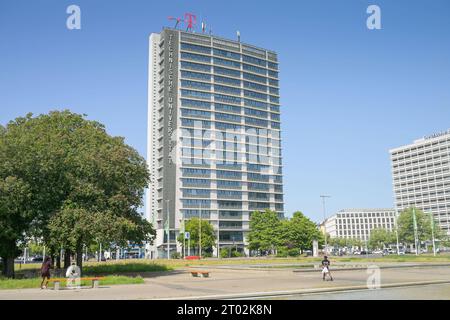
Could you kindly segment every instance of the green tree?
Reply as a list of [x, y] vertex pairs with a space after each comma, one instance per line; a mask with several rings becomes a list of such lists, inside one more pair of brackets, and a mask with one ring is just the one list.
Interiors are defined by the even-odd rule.
[[[0, 160], [0, 178], [4, 179], [9, 176], [16, 177], [27, 187], [30, 198], [28, 202], [31, 212], [32, 221], [24, 232], [36, 238], [42, 239], [49, 248], [51, 255], [58, 254], [62, 245], [66, 252], [77, 252], [77, 264], [82, 265], [80, 241], [92, 241], [92, 234], [120, 243], [126, 239], [139, 241], [154, 238], [154, 230], [138, 211], [142, 204], [144, 189], [148, 184], [149, 174], [145, 160], [131, 147], [125, 144], [123, 137], [112, 137], [108, 135], [103, 125], [95, 121], [88, 121], [83, 116], [66, 111], [60, 112], [56, 111], [33, 118], [31, 114], [10, 122], [2, 132], [1, 157], [6, 159], [5, 163]], [[82, 212], [87, 213], [80, 216], [87, 221], [77, 223], [77, 228], [81, 225], [87, 226], [90, 218], [92, 222], [102, 215], [102, 224], [92, 223], [85, 236], [79, 237], [78, 243], [68, 229], [73, 227], [71, 216]], [[122, 231], [104, 236], [104, 229]], [[117, 220], [121, 223], [120, 229]]]
[[396, 237], [395, 232], [392, 232], [388, 230], [380, 228], [376, 229], [371, 230], [369, 239], [368, 244], [371, 249], [379, 248], [381, 249], [384, 248], [388, 245], [393, 243], [396, 242]]
[[[413, 208], [409, 208], [401, 212], [397, 220], [399, 241], [407, 243], [415, 243], [414, 227], [413, 212]], [[431, 223], [429, 216], [425, 214], [422, 210], [415, 208], [415, 212], [417, 225], [417, 232], [419, 241], [423, 241], [431, 239]]]
[[301, 212], [297, 210], [293, 215], [291, 219], [282, 221], [280, 226], [281, 230], [280, 235], [281, 242], [288, 248], [296, 248], [302, 250], [311, 249], [313, 244], [313, 240], [318, 240], [321, 244], [323, 241], [323, 235], [317, 227], [315, 223], [308, 218]]
[[[213, 248], [216, 244], [216, 233], [212, 225], [208, 220], [202, 219], [201, 222], [201, 240], [202, 256], [208, 253], [212, 253]], [[190, 219], [185, 221], [185, 232], [190, 232], [190, 246], [195, 249], [199, 248], [200, 236], [200, 219], [196, 217]], [[184, 234], [180, 234], [177, 239], [183, 245]], [[188, 241], [186, 239], [186, 246], [188, 245]]]
[[2, 259], [2, 274], [7, 277], [14, 278], [14, 258], [18, 256], [21, 252], [18, 246], [19, 242], [24, 242], [25, 238], [25, 233], [33, 219], [31, 208], [29, 206], [29, 201], [31, 197], [29, 186], [19, 178], [10, 176], [5, 177], [0, 177], [0, 256]]
[[282, 245], [281, 233], [283, 227], [277, 213], [273, 211], [267, 210], [262, 212], [260, 211], [255, 211], [251, 213], [250, 224], [250, 230], [248, 234], [249, 250], [274, 251], [278, 246]]

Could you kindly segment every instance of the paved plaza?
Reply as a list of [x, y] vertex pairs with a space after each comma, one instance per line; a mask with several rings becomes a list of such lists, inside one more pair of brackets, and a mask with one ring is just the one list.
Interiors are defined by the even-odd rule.
[[[362, 298], [367, 299], [376, 298], [375, 290], [367, 289], [367, 280], [370, 275], [365, 268], [354, 270], [333, 270], [334, 281], [323, 281], [320, 271], [311, 271], [293, 272], [299, 269], [287, 268], [237, 268], [229, 267], [204, 267], [200, 269], [210, 271], [210, 278], [193, 278], [188, 269], [174, 272], [154, 274], [145, 278], [145, 284], [130, 285], [101, 286], [97, 289], [85, 288], [74, 290], [65, 290], [55, 291], [51, 289], [44, 290], [34, 289], [0, 290], [0, 299], [60, 299], [64, 300], [81, 299], [239, 299], [271, 298], [276, 297], [291, 299], [297, 294], [302, 294], [301, 298], [305, 299], [304, 294], [321, 293], [354, 290], [367, 290]], [[418, 285], [424, 285], [450, 283], [450, 265], [397, 268], [384, 268], [380, 269], [381, 288], [397, 287], [412, 288]], [[450, 290], [442, 290], [440, 295], [441, 299], [450, 299]], [[388, 296], [392, 299], [405, 299], [402, 294]], [[419, 289], [417, 299], [431, 298], [425, 294], [421, 295]]]

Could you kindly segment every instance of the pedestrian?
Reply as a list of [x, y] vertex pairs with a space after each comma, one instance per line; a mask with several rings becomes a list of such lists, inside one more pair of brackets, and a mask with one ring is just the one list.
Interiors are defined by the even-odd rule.
[[324, 256], [324, 260], [322, 260], [322, 267], [323, 267], [322, 271], [323, 277], [323, 281], [325, 281], [325, 278], [328, 273], [329, 276], [331, 281], [333, 281], [333, 277], [332, 276], [329, 268], [330, 264], [330, 261], [329, 261], [327, 256]]
[[[41, 274], [42, 280], [41, 285], [41, 289], [46, 289], [47, 287], [48, 282], [50, 278], [50, 270], [52, 266], [52, 262], [50, 257], [48, 256], [46, 256], [42, 264], [41, 269]], [[44, 282], [45, 280], [45, 284], [44, 286]]]

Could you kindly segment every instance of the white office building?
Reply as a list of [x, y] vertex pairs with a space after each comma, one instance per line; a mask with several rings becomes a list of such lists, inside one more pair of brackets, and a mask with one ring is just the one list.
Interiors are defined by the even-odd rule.
[[[149, 45], [148, 152], [147, 158], [152, 180], [147, 196], [147, 216], [157, 230], [155, 245], [151, 249], [151, 258], [167, 258], [168, 246], [171, 253], [182, 250], [176, 239], [182, 229], [182, 222], [193, 217], [209, 220], [217, 233], [218, 241], [213, 254], [217, 256], [218, 248], [233, 246], [248, 253], [246, 240], [251, 211], [270, 209], [283, 216], [283, 193], [278, 68], [277, 53], [247, 44], [210, 35], [165, 28], [162, 32], [151, 34]], [[167, 237], [166, 226], [171, 237]]]
[[369, 240], [370, 236], [371, 230], [376, 229], [384, 229], [390, 231], [395, 231], [396, 214], [394, 209], [344, 209], [325, 220], [322, 224], [326, 233], [330, 235], [331, 238], [347, 238], [363, 240]]
[[415, 141], [411, 144], [390, 150], [393, 182], [393, 186], [395, 197], [395, 206], [399, 213], [405, 209], [413, 206], [433, 215], [440, 227], [450, 235], [450, 130], [444, 132], [438, 133]]

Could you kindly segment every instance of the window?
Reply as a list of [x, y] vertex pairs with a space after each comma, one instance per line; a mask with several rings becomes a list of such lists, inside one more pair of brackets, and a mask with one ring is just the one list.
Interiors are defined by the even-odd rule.
[[206, 189], [184, 189], [183, 192], [183, 197], [195, 196], [208, 197], [210, 196], [210, 190]]
[[188, 71], [181, 70], [181, 77], [184, 78], [197, 79], [202, 80], [209, 81], [211, 80], [211, 76], [208, 74], [199, 73]]
[[264, 184], [262, 183], [248, 182], [248, 188], [252, 190], [264, 190], [268, 191], [269, 189], [269, 185], [264, 183]]
[[241, 182], [239, 181], [235, 181], [221, 180], [217, 180], [217, 187], [220, 188], [241, 188]]
[[267, 127], [268, 125], [268, 121], [266, 120], [257, 119], [253, 118], [245, 117], [245, 124], [248, 125], [254, 125], [262, 127]]
[[211, 84], [200, 82], [188, 80], [181, 80], [181, 85], [182, 87], [186, 87], [198, 89], [203, 90], [211, 90]]
[[252, 91], [246, 90], [244, 90], [244, 96], [248, 97], [253, 98], [264, 100], [267, 100], [267, 95], [265, 94], [260, 93]]
[[208, 176], [210, 175], [210, 171], [212, 170], [205, 169], [189, 168], [182, 168], [182, 170], [183, 176], [188, 175], [193, 175]]
[[241, 129], [241, 126], [239, 125], [227, 123], [220, 122], [216, 122], [215, 124], [215, 128], [218, 130], [233, 130], [237, 131]]
[[191, 90], [181, 89], [181, 96], [184, 97], [192, 97], [197, 98], [210, 100], [211, 99], [211, 95], [210, 93], [195, 91]]
[[231, 94], [240, 95], [241, 93], [241, 89], [219, 85], [215, 84], [214, 86], [214, 90], [218, 92], [222, 92]]
[[254, 107], [266, 110], [268, 106], [268, 104], [264, 102], [257, 101], [248, 99], [244, 99], [244, 105], [247, 106]]
[[264, 111], [257, 110], [246, 108], [245, 109], [245, 114], [247, 115], [254, 116], [258, 117], [267, 118], [268, 113]]
[[231, 67], [240, 69], [240, 62], [237, 62], [223, 59], [214, 57], [214, 64], [216, 64]]
[[240, 123], [241, 121], [241, 117], [237, 115], [226, 114], [222, 113], [215, 113], [215, 119], [218, 120], [227, 121], [236, 122]]
[[181, 110], [182, 116], [187, 117], [194, 117], [194, 118], [199, 117], [208, 118], [208, 120], [211, 116], [211, 112], [207, 111], [200, 110], [186, 109], [182, 108]]
[[220, 83], [221, 83], [232, 85], [239, 86], [241, 85], [241, 81], [240, 80], [224, 77], [218, 76], [214, 76], [214, 81]]
[[216, 55], [226, 57], [231, 59], [240, 60], [240, 54], [232, 52], [219, 49], [214, 48], [213, 50], [213, 54]]
[[251, 74], [245, 72], [244, 71], [243, 76], [244, 79], [253, 81], [266, 84], [267, 82], [265, 77], [263, 77]]
[[258, 73], [264, 75], [266, 75], [266, 69], [265, 69], [258, 67], [246, 64], [243, 64], [243, 70], [252, 71], [250, 72]]
[[225, 102], [227, 103], [231, 103], [240, 104], [241, 102], [241, 98], [219, 94], [215, 94], [214, 97], [215, 101]]
[[278, 64], [272, 62], [268, 62], [268, 67], [272, 69], [278, 70]]
[[241, 114], [241, 107], [229, 105], [217, 103], [215, 103], [215, 110], [217, 111], [221, 111], [237, 113]]
[[247, 81], [244, 81], [244, 87], [247, 88], [261, 91], [266, 92], [267, 92], [267, 86], [251, 82]]
[[211, 72], [211, 67], [208, 65], [206, 65], [195, 63], [183, 61], [181, 61], [181, 68], [184, 69], [189, 69], [194, 70], [207, 72]]
[[279, 81], [277, 80], [271, 79], [269, 78], [268, 80], [270, 85], [278, 87], [279, 85]]
[[211, 52], [211, 48], [197, 45], [185, 43], [181, 43], [181, 47], [180, 45], [181, 50], [186, 50], [199, 52], [207, 54], [210, 54]]
[[209, 102], [194, 100], [186, 99], [181, 99], [181, 106], [186, 107], [192, 107], [197, 108], [210, 109], [211, 105], [211, 103]]
[[264, 60], [249, 56], [245, 55], [242, 56], [243, 60], [243, 61], [258, 65], [265, 67], [266, 65], [266, 61]]
[[268, 70], [269, 77], [270, 76], [276, 78], [278, 78], [278, 72], [272, 71], [273, 70]]
[[239, 71], [225, 68], [214, 66], [214, 71], [215, 73], [229, 76], [236, 77], [240, 78], [241, 72]]
[[270, 94], [269, 99], [270, 97], [270, 102], [275, 103], [279, 103], [279, 98], [274, 96], [271, 96]]
[[242, 173], [237, 171], [230, 171], [220, 170], [216, 170], [216, 173], [217, 177], [233, 179], [241, 179], [242, 177]]
[[209, 56], [205, 56], [191, 53], [181, 52], [181, 59], [185, 59], [192, 60], [209, 63], [211, 62], [211, 58]]

